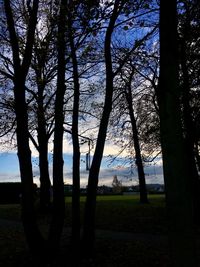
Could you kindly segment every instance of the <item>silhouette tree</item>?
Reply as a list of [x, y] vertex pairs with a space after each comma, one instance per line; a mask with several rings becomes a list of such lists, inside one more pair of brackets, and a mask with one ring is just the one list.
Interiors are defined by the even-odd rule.
[[49, 239], [52, 256], [55, 255], [59, 247], [59, 244], [64, 222], [65, 208], [64, 193], [63, 170], [63, 134], [64, 130], [63, 126], [64, 120], [64, 97], [66, 88], [65, 81], [65, 68], [66, 62], [65, 58], [66, 48], [66, 20], [67, 4], [65, 0], [61, 0], [60, 7], [58, 25], [57, 47], [58, 53], [58, 57], [57, 84], [55, 104], [55, 124], [54, 135], [53, 162], [53, 215], [49, 233]]
[[105, 38], [104, 51], [106, 70], [106, 92], [104, 105], [103, 112], [100, 124], [96, 146], [91, 166], [89, 173], [89, 178], [88, 182], [87, 195], [85, 207], [83, 235], [84, 255], [86, 257], [91, 257], [93, 254], [95, 235], [95, 220], [96, 198], [96, 192], [98, 183], [98, 179], [101, 161], [103, 154], [104, 147], [106, 136], [109, 118], [112, 107], [113, 87], [113, 71], [112, 67], [111, 44], [111, 40], [116, 20], [124, 4], [120, 0], [116, 0], [114, 3], [113, 9], [106, 32]]
[[31, 6], [30, 2], [27, 2], [27, 7], [29, 23], [28, 24], [24, 54], [22, 58], [20, 57], [19, 42], [13, 17], [13, 13], [10, 1], [4, 1], [4, 5], [7, 24], [10, 37], [10, 41], [12, 50], [12, 55], [14, 74], [13, 80], [14, 86], [15, 111], [17, 128], [16, 127], [17, 145], [19, 162], [22, 187], [22, 220], [28, 244], [35, 258], [36, 257], [41, 256], [44, 251], [44, 242], [40, 232], [37, 226], [34, 208], [34, 201], [33, 178], [31, 158], [31, 153], [29, 145], [28, 117], [25, 93], [26, 89], [25, 85], [26, 79], [31, 62], [34, 39], [37, 20], [38, 5], [38, 1], [34, 0]]
[[73, 74], [74, 96], [73, 103], [72, 128], [73, 153], [73, 180], [72, 203], [72, 240], [73, 262], [73, 266], [77, 266], [80, 259], [80, 158], [79, 135], [78, 127], [79, 113], [80, 91], [78, 65], [73, 33], [71, 12], [73, 14], [73, 4], [70, 0], [67, 11], [67, 20], [68, 32], [69, 44], [71, 52]]
[[[55, 39], [54, 34], [56, 37], [56, 19], [58, 15], [57, 12], [58, 7], [55, 7], [54, 1], [51, 1], [51, 5], [45, 8], [46, 3], [40, 3], [40, 12], [39, 16], [40, 26], [36, 30], [36, 35], [33, 52], [33, 59], [31, 65], [31, 69], [28, 82], [27, 89], [29, 96], [33, 100], [30, 104], [31, 115], [29, 119], [30, 123], [30, 138], [38, 151], [39, 155], [40, 185], [40, 207], [42, 211], [48, 210], [50, 205], [50, 191], [51, 185], [49, 172], [48, 149], [49, 141], [53, 133], [52, 127], [54, 119], [52, 100], [54, 100], [55, 90], [54, 80], [56, 75], [57, 64]], [[35, 137], [35, 131], [37, 134], [37, 140]], [[33, 85], [35, 80], [35, 86], [30, 86]]]
[[[29, 137], [39, 154], [40, 186], [40, 205], [43, 210], [49, 206], [50, 200], [50, 184], [48, 160], [48, 143], [52, 134], [53, 108], [51, 104], [54, 94], [52, 86], [52, 80], [55, 79], [56, 71], [56, 67], [55, 38], [53, 38], [55, 32], [56, 16], [55, 5], [54, 8], [54, 13], [52, 14], [51, 6], [47, 8], [44, 8], [44, 1], [41, 1], [38, 16], [38, 23], [36, 28], [35, 39], [32, 54], [32, 60], [26, 82], [26, 99], [28, 107], [29, 133]], [[9, 116], [9, 120], [5, 121], [2, 136], [6, 134], [7, 139], [15, 137], [16, 122], [11, 103], [13, 103], [12, 88], [8, 89], [4, 93], [4, 99], [2, 102], [3, 109]], [[29, 21], [27, 17], [26, 4], [22, 2], [13, 8], [15, 8], [14, 20], [18, 21], [17, 25], [20, 55], [24, 55], [25, 43], [24, 32], [22, 28], [27, 28]], [[1, 74], [6, 80], [5, 87], [10, 86], [10, 80], [13, 80], [12, 65], [11, 56], [4, 51], [7, 49], [9, 50], [10, 45], [5, 33], [1, 37], [4, 42], [2, 48], [1, 61]], [[4, 64], [7, 60], [8, 64]]]
[[137, 166], [139, 183], [140, 197], [140, 202], [143, 203], [148, 203], [147, 192], [146, 187], [145, 176], [142, 158], [141, 154], [141, 150], [140, 146], [139, 137], [136, 120], [134, 113], [133, 103], [132, 90], [131, 85], [134, 73], [134, 69], [132, 69], [130, 76], [125, 84], [125, 96], [128, 108], [129, 115], [132, 129], [132, 133], [134, 146], [135, 152], [135, 161]]
[[167, 2], [162, 0], [160, 3], [160, 71], [159, 84], [157, 92], [160, 116], [160, 125], [161, 141], [163, 160], [164, 174], [166, 193], [166, 203], [168, 212], [169, 228], [169, 236], [172, 259], [173, 266], [196, 266], [195, 250], [194, 243], [193, 206], [193, 190], [190, 178], [190, 166], [188, 163], [187, 150], [184, 145], [184, 140], [183, 136], [181, 112], [180, 99], [181, 93], [179, 84], [178, 59], [177, 25], [177, 2], [172, 0]]
[[[199, 212], [200, 202], [199, 191], [200, 193], [200, 187], [198, 171], [198, 154], [195, 148], [195, 141], [197, 138], [196, 119], [196, 115], [192, 111], [192, 101], [194, 104], [193, 95], [194, 86], [198, 86], [198, 82], [195, 81], [196, 71], [193, 69], [192, 74], [190, 74], [189, 68], [193, 68], [191, 65], [192, 61], [195, 65], [196, 58], [194, 55], [195, 51], [198, 46], [198, 42], [193, 45], [194, 39], [196, 32], [198, 26], [192, 26], [192, 21], [195, 22], [199, 16], [195, 14], [198, 3], [185, 1], [183, 3], [182, 14], [179, 14], [179, 25], [178, 29], [179, 35], [179, 51], [180, 73], [180, 85], [182, 93], [181, 96], [184, 135], [185, 145], [187, 147], [188, 161], [189, 166], [190, 164], [191, 172], [192, 182], [194, 186], [195, 194], [194, 203], [195, 211], [195, 215], [196, 221], [200, 222]], [[191, 46], [195, 46], [193, 48], [194, 51], [191, 51]], [[198, 101], [196, 106], [197, 108]]]
[[116, 193], [121, 193], [122, 191], [122, 182], [118, 180], [117, 175], [114, 175], [113, 178], [112, 186], [113, 188], [113, 192]]

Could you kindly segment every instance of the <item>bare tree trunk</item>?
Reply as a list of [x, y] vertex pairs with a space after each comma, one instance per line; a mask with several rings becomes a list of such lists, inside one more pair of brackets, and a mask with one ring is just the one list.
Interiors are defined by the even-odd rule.
[[16, 132], [17, 138], [18, 154], [22, 187], [22, 220], [28, 245], [34, 257], [42, 259], [45, 255], [44, 254], [45, 243], [37, 226], [34, 208], [33, 183], [33, 179], [31, 155], [29, 144], [28, 118], [25, 94], [25, 83], [27, 74], [30, 66], [32, 55], [32, 51], [34, 40], [34, 35], [37, 21], [38, 1], [36, 0], [33, 1], [32, 7], [29, 7], [30, 13], [29, 12], [30, 18], [27, 33], [27, 39], [25, 47], [24, 57], [20, 61], [19, 47], [17, 35], [15, 29], [12, 11], [9, 0], [5, 0], [4, 3], [8, 29], [10, 36], [10, 41], [12, 49], [14, 73], [14, 86], [15, 108], [17, 127]]
[[72, 25], [72, 21], [70, 12], [70, 8], [68, 11], [68, 24], [69, 40], [71, 51], [71, 55], [73, 67], [73, 71], [74, 93], [73, 112], [72, 125], [72, 129], [73, 151], [73, 181], [72, 204], [72, 241], [73, 263], [74, 266], [78, 266], [80, 258], [80, 149], [79, 144], [78, 123], [79, 111], [80, 89], [79, 81], [78, 66], [76, 52], [74, 41]]
[[44, 212], [48, 210], [50, 206], [50, 190], [51, 184], [49, 174], [48, 153], [48, 136], [46, 130], [46, 123], [44, 111], [44, 105], [43, 101], [44, 95], [44, 85], [42, 84], [38, 81], [38, 110], [37, 114], [38, 122], [38, 130], [37, 128], [38, 135], [38, 141], [39, 159], [40, 179], [40, 205], [41, 211], [45, 211]]
[[[194, 212], [195, 222], [200, 223], [200, 184], [198, 174], [197, 166], [195, 160], [195, 150], [194, 146], [195, 140], [195, 130], [192, 115], [191, 117], [190, 96], [189, 89], [190, 91], [189, 79], [189, 75], [186, 60], [186, 47], [185, 40], [183, 39], [180, 44], [180, 62], [182, 73], [182, 96], [183, 114], [185, 143], [185, 147], [187, 148], [188, 162], [188, 163], [190, 167], [191, 183], [193, 184], [194, 190]], [[188, 34], [187, 29], [184, 35], [186, 36]]]
[[24, 85], [16, 82], [14, 91], [15, 95], [15, 108], [17, 124], [17, 128], [16, 132], [17, 136], [18, 154], [22, 186], [22, 220], [24, 228], [27, 241], [30, 249], [35, 258], [37, 257], [41, 257], [44, 252], [45, 247], [45, 243], [42, 237], [37, 225], [35, 212], [34, 207], [34, 195], [33, 178], [31, 158], [31, 152], [29, 146], [29, 138], [28, 125], [27, 108], [25, 102], [25, 92], [20, 92]]
[[84, 221], [83, 232], [83, 246], [82, 250], [84, 256], [89, 258], [93, 256], [95, 236], [95, 221], [96, 199], [96, 193], [97, 189], [99, 172], [105, 143], [110, 113], [112, 108], [113, 86], [113, 76], [114, 78], [112, 67], [111, 44], [111, 39], [114, 28], [115, 22], [119, 14], [119, 10], [120, 0], [116, 0], [114, 6], [113, 12], [107, 29], [105, 40], [105, 45], [104, 49], [106, 69], [106, 92], [103, 112], [100, 124], [98, 136], [95, 150], [89, 174], [89, 178], [87, 191], [87, 195], [85, 207]]
[[131, 88], [131, 84], [133, 73], [132, 74], [128, 83], [127, 82], [127, 87], [125, 92], [126, 100], [128, 105], [128, 109], [131, 122], [133, 139], [135, 152], [135, 156], [138, 173], [139, 184], [140, 194], [140, 202], [144, 204], [148, 202], [146, 186], [145, 176], [142, 159], [141, 153], [139, 140], [137, 126], [135, 117], [134, 113], [133, 104], [132, 93]]
[[166, 192], [166, 201], [168, 213], [169, 231], [169, 239], [173, 266], [180, 267], [193, 266], [197, 266], [196, 261], [194, 237], [193, 212], [193, 188], [190, 176], [190, 167], [188, 163], [187, 152], [184, 143], [181, 118], [180, 97], [181, 92], [179, 84], [178, 61], [177, 28], [177, 21], [176, 0], [160, 1], [160, 75], [158, 91], [157, 90], [159, 108], [160, 112], [161, 142], [163, 158], [164, 175]]
[[[44, 212], [49, 210], [51, 203], [50, 196], [51, 184], [49, 174], [48, 154], [48, 141], [45, 135], [38, 138], [40, 139], [39, 146], [39, 158], [40, 178], [40, 207], [41, 211], [45, 211]], [[43, 142], [41, 141], [44, 140]]]
[[57, 83], [57, 87], [55, 105], [55, 121], [54, 140], [53, 163], [53, 216], [52, 221], [50, 226], [49, 239], [51, 250], [51, 256], [54, 256], [58, 249], [59, 245], [64, 222], [65, 205], [64, 196], [63, 168], [63, 134], [64, 112], [63, 108], [64, 104], [65, 84], [65, 54], [66, 40], [65, 36], [66, 18], [66, 1], [62, 0], [60, 6], [60, 12], [58, 24], [58, 37], [57, 41], [58, 51], [58, 64]]

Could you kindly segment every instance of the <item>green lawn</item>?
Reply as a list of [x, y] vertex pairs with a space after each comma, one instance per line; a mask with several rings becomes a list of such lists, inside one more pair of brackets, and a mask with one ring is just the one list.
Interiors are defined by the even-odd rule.
[[[144, 205], [139, 203], [139, 195], [125, 195], [127, 196], [119, 195], [109, 196], [97, 196], [96, 221], [96, 227], [100, 229], [105, 229], [119, 231], [123, 231], [151, 233], [166, 233], [166, 225], [165, 202], [164, 195], [150, 195], [149, 198], [150, 203]], [[0, 205], [0, 219], [6, 219], [20, 221], [20, 205], [14, 204], [8, 204], [6, 205]], [[65, 226], [71, 226], [71, 197], [66, 197], [66, 213]], [[85, 197], [81, 197], [81, 216], [83, 220], [83, 218]], [[49, 222], [48, 217], [44, 217], [39, 214], [40, 221]]]
[[[139, 195], [130, 195], [126, 196], [120, 195], [114, 196], [97, 196], [96, 221], [96, 227], [100, 229], [105, 229], [119, 231], [123, 231], [151, 233], [166, 233], [166, 225], [165, 202], [164, 195], [150, 195], [149, 198], [150, 203], [144, 205], [139, 203]], [[66, 197], [66, 225], [71, 225], [71, 197]], [[84, 207], [85, 197], [81, 197], [81, 203], [82, 219]]]
[[[139, 202], [139, 195], [137, 194], [133, 195], [101, 195], [97, 196], [97, 202], [104, 201], [119, 201], [121, 202], [126, 201], [130, 202], [134, 204], [138, 204]], [[162, 194], [153, 194], [149, 195], [150, 204], [154, 204], [158, 205], [163, 203], [164, 201], [164, 195]], [[71, 203], [71, 197], [66, 197], [66, 203]], [[86, 197], [85, 196], [81, 196], [81, 202], [85, 202]]]

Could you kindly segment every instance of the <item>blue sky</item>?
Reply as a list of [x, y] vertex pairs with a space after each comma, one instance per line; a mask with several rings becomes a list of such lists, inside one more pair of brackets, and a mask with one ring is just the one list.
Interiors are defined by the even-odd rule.
[[18, 159], [16, 153], [0, 153], [0, 182], [18, 181], [19, 181], [19, 168]]
[[[118, 175], [118, 179], [122, 181], [123, 185], [133, 185], [138, 183], [137, 174], [137, 170], [134, 168], [131, 169], [130, 166], [125, 166], [122, 158], [116, 162], [114, 162], [111, 166], [108, 157], [104, 157], [102, 161], [100, 174], [99, 179], [99, 185], [111, 185], [114, 175]], [[0, 182], [7, 182], [20, 181], [19, 168], [17, 154], [15, 153], [0, 153]], [[163, 183], [163, 175], [161, 159], [159, 157], [155, 163], [145, 167], [146, 179], [147, 183]], [[72, 171], [72, 155], [65, 153], [64, 158], [65, 163], [64, 166], [64, 179], [65, 183], [71, 183]], [[81, 186], [85, 187], [87, 185], [88, 171], [86, 171], [85, 156], [81, 156]], [[38, 157], [33, 157], [33, 167], [34, 179], [37, 184], [39, 184]], [[50, 173], [52, 172], [52, 157], [53, 156], [49, 155]]]

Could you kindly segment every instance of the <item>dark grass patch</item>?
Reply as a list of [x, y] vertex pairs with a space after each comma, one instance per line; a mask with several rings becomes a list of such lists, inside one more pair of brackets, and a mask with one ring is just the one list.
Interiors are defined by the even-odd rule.
[[21, 209], [20, 204], [1, 204], [0, 207], [0, 219], [4, 219], [13, 220], [19, 221], [21, 217]]
[[[115, 196], [97, 196], [96, 219], [96, 228], [103, 229], [118, 231], [125, 231], [138, 233], [142, 232], [147, 233], [166, 233], [167, 229], [166, 220], [166, 212], [165, 208], [164, 195], [149, 195], [150, 203], [148, 204], [140, 204], [138, 195], [125, 196], [121, 195], [117, 195]], [[66, 201], [66, 217], [65, 226], [71, 226], [71, 198], [67, 196]], [[81, 197], [81, 217], [83, 223], [83, 218], [85, 197]]]
[[110, 229], [120, 231], [142, 232], [149, 233], [166, 232], [166, 217], [164, 205], [163, 207], [149, 204], [141, 205], [143, 204], [134, 204], [129, 201], [122, 201], [124, 202], [116, 201], [111, 202], [106, 201], [102, 202], [97, 202], [97, 211], [96, 222], [97, 228]]
[[163, 245], [153, 244], [147, 240], [145, 242], [137, 241], [117, 241], [113, 242], [112, 240], [105, 241], [98, 241], [96, 246], [96, 250], [95, 267], [106, 267], [113, 266], [117, 267], [130, 266], [145, 267], [143, 266], [153, 267], [157, 266], [168, 267], [170, 266], [169, 261], [169, 257], [167, 251], [166, 245]]
[[[91, 266], [102, 267], [121, 267], [126, 266], [147, 267], [155, 266], [169, 267], [169, 262], [166, 242], [164, 243], [157, 238], [149, 238], [148, 234], [156, 234], [157, 236], [166, 232], [165, 208], [163, 196], [154, 196], [150, 197], [150, 204], [143, 205], [139, 204], [139, 200], [138, 196], [99, 196], [97, 199], [96, 222], [97, 229], [109, 230], [108, 234], [100, 230], [97, 235], [95, 257], [93, 261], [82, 262], [81, 267], [87, 267]], [[39, 266], [39, 263], [34, 263], [28, 251], [22, 227], [20, 223], [20, 205], [0, 205], [0, 218], [6, 219], [12, 222], [9, 227], [5, 223], [4, 227], [0, 227], [0, 266], [5, 267], [11, 267], [18, 266], [22, 267]], [[61, 251], [55, 262], [47, 266], [56, 267], [70, 266], [70, 251], [69, 244], [71, 232], [69, 228], [62, 238]], [[38, 221], [45, 236], [48, 231], [48, 228], [51, 217], [49, 213], [45, 215], [38, 212]], [[66, 213], [65, 226], [71, 227], [71, 197], [66, 198]], [[126, 232], [129, 236], [129, 232], [133, 234], [143, 233], [145, 238], [126, 238], [121, 232]], [[85, 197], [81, 197], [81, 213], [83, 219]], [[118, 235], [119, 231], [122, 235]]]

